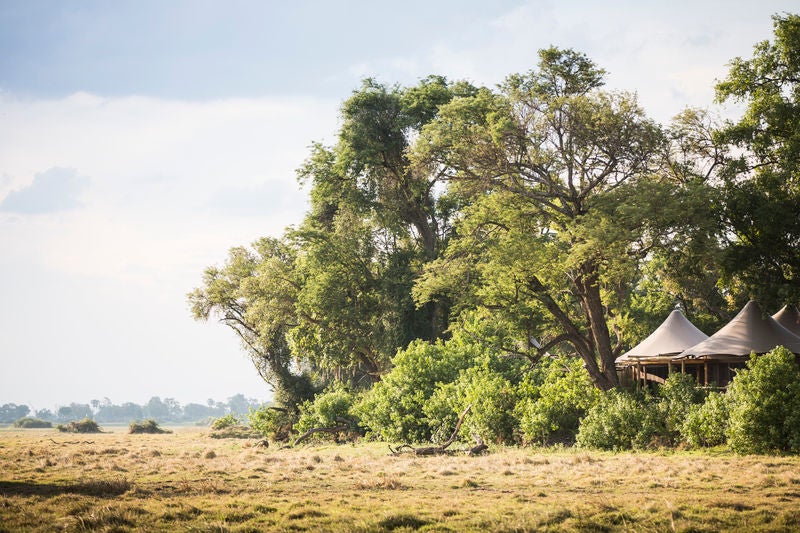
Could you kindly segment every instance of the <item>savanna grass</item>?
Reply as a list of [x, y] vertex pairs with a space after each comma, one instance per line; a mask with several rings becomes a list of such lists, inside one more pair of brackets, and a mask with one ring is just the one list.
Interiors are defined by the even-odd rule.
[[330, 445], [289, 449], [255, 446], [258, 441], [211, 439], [206, 430], [191, 428], [168, 435], [127, 435], [123, 429], [94, 436], [92, 441], [71, 440], [53, 430], [0, 430], [0, 528], [12, 531], [146, 530], [295, 531], [567, 531], [792, 531], [800, 528], [800, 457], [734, 456], [718, 451], [702, 454], [667, 453], [614, 454], [565, 449], [494, 449], [481, 457], [451, 456], [434, 457], [390, 456], [386, 444]]

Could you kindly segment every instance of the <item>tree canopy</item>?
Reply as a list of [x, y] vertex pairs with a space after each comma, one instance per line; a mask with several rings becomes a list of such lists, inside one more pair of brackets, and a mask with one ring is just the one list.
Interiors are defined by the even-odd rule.
[[[733, 59], [728, 77], [716, 86], [718, 101], [739, 100], [747, 105], [740, 120], [719, 124], [707, 110], [686, 109], [667, 125], [656, 124], [639, 106], [635, 93], [605, 90], [605, 71], [579, 51], [553, 47], [539, 51], [537, 66], [526, 73], [512, 74], [494, 89], [432, 75], [407, 88], [366, 79], [341, 106], [341, 125], [334, 145], [314, 144], [297, 177], [310, 189], [310, 207], [303, 222], [283, 234], [230, 250], [226, 263], [206, 269], [202, 285], [188, 296], [195, 319], [217, 318], [237, 334], [261, 376], [274, 388], [277, 401], [296, 419], [301, 411], [306, 422], [349, 413], [380, 434], [430, 439], [468, 405], [481, 401], [487, 411], [462, 426], [505, 442], [518, 437], [548, 443], [550, 430], [574, 438], [578, 417], [604, 403], [579, 391], [586, 382], [603, 391], [620, 387], [615, 358], [648, 334], [676, 305], [709, 334], [750, 296], [759, 296], [771, 308], [800, 296], [800, 231], [799, 126], [800, 18], [787, 15], [775, 17], [775, 41], [756, 44], [753, 59]], [[314, 405], [315, 396], [338, 406]], [[571, 428], [565, 434], [553, 428], [562, 422]]]

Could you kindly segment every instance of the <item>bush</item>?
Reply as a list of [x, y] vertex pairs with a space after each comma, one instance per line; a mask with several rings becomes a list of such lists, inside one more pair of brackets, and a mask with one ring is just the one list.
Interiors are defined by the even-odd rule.
[[250, 427], [260, 435], [274, 441], [287, 441], [290, 435], [295, 421], [291, 415], [286, 409], [269, 406], [262, 406], [257, 409], [251, 409], [248, 415], [248, 420]]
[[739, 371], [728, 388], [730, 415], [726, 434], [730, 447], [738, 453], [762, 453], [791, 451], [796, 452], [800, 451], [800, 375], [794, 354], [781, 346], [764, 355], [760, 356], [751, 356], [746, 368]]
[[472, 435], [479, 435], [485, 442], [513, 443], [518, 421], [514, 415], [514, 407], [516, 403], [516, 391], [514, 386], [502, 376], [482, 367], [472, 367], [462, 372], [455, 382], [439, 386], [423, 409], [434, 442], [444, 442], [451, 436], [460, 414], [471, 404], [471, 409], [461, 426], [460, 433], [462, 440], [471, 440]]
[[56, 427], [60, 432], [80, 433], [100, 433], [102, 432], [96, 421], [89, 418], [84, 418], [83, 420], [77, 421], [70, 421], [67, 425], [60, 424]]
[[663, 429], [658, 411], [651, 399], [637, 397], [630, 393], [617, 390], [611, 390], [601, 397], [600, 401], [591, 408], [581, 422], [576, 439], [577, 446], [618, 451], [632, 449], [644, 449], [650, 447]]
[[355, 408], [355, 412], [363, 423], [375, 434], [386, 440], [412, 442], [430, 441], [431, 430], [423, 408], [441, 383], [451, 383], [457, 379], [460, 370], [470, 367], [480, 354], [480, 347], [474, 344], [465, 344], [453, 338], [448, 343], [418, 341], [412, 342], [407, 349], [399, 351], [393, 360], [394, 368], [366, 394]]
[[692, 405], [680, 430], [682, 439], [693, 447], [709, 447], [721, 445], [726, 442], [725, 433], [728, 425], [729, 413], [728, 397], [724, 394], [719, 392], [713, 392], [708, 395], [704, 404]]
[[137, 421], [131, 422], [129, 426], [129, 434], [159, 434], [172, 433], [171, 431], [161, 428], [156, 421], [152, 419], [148, 419], [141, 422]]
[[580, 421], [591, 407], [599, 401], [601, 392], [592, 384], [589, 374], [585, 370], [581, 360], [560, 357], [544, 359], [535, 371], [530, 374], [520, 387], [520, 396], [525, 397], [517, 406], [522, 437], [525, 442], [543, 445], [558, 443], [570, 444], [574, 443], [579, 427]]
[[19, 419], [14, 422], [14, 428], [52, 428], [52, 423], [48, 421], [37, 418], [28, 417], [24, 417]]
[[705, 392], [697, 387], [696, 381], [690, 374], [672, 373], [663, 384], [658, 387], [658, 395], [660, 399], [657, 407], [661, 418], [660, 423], [663, 427], [663, 436], [667, 443], [675, 445], [680, 439], [682, 428], [690, 411], [704, 401]]
[[231, 427], [239, 425], [239, 420], [234, 414], [228, 414], [221, 417], [215, 419], [211, 424], [212, 430], [220, 430]]
[[[351, 412], [356, 396], [339, 384], [317, 395], [313, 401], [307, 401], [302, 404], [300, 410], [300, 416], [296, 426], [297, 431], [301, 434], [313, 428], [324, 427], [328, 428], [342, 425], [355, 426], [358, 418]], [[337, 437], [326, 433], [318, 433], [313, 436], [321, 439]]]

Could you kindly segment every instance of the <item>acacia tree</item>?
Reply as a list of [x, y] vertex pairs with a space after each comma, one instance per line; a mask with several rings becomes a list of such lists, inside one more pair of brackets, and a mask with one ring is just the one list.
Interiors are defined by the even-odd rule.
[[717, 141], [733, 146], [740, 155], [728, 159], [719, 174], [723, 181], [724, 199], [721, 212], [733, 238], [729, 243], [724, 263], [726, 270], [745, 285], [745, 289], [765, 303], [770, 301], [775, 305], [800, 299], [800, 163], [800, 15], [773, 16], [775, 38], [773, 42], [766, 41], [756, 44], [752, 59], [735, 58], [731, 63], [728, 77], [717, 85], [717, 99], [722, 102], [732, 100], [747, 103], [746, 111], [737, 122], [730, 122], [718, 132]]
[[458, 239], [452, 242], [445, 256], [430, 265], [415, 292], [421, 303], [444, 295], [454, 296], [471, 285], [466, 304], [526, 312], [539, 321], [536, 334], [550, 336], [542, 351], [564, 342], [574, 347], [597, 387], [606, 390], [619, 384], [613, 362], [625, 343], [620, 331], [614, 331], [615, 320], [624, 308], [640, 264], [651, 250], [671, 239], [680, 218], [675, 208], [683, 188], [664, 167], [667, 142], [660, 128], [645, 117], [632, 95], [602, 92], [604, 72], [581, 53], [553, 48], [540, 51], [539, 70], [509, 77], [498, 93], [483, 88], [474, 95], [456, 99], [439, 110], [439, 117], [424, 129], [414, 151], [417, 165], [440, 172], [463, 194], [471, 195], [473, 204], [462, 213]]

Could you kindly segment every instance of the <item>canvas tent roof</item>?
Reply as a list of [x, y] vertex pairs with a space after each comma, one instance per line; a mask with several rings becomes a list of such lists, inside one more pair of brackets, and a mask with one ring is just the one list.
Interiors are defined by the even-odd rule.
[[731, 321], [707, 339], [683, 351], [677, 358], [708, 358], [714, 356], [724, 356], [747, 357], [752, 352], [763, 354], [780, 345], [784, 346], [796, 354], [800, 354], [800, 338], [789, 331], [770, 316], [764, 316], [759, 305], [751, 300]]
[[785, 306], [773, 316], [771, 317], [794, 334], [800, 336], [800, 312], [796, 306]]
[[709, 337], [697, 328], [678, 310], [673, 310], [664, 322], [644, 340], [616, 360], [617, 363], [628, 364], [636, 362], [652, 362], [659, 357], [673, 356]]

